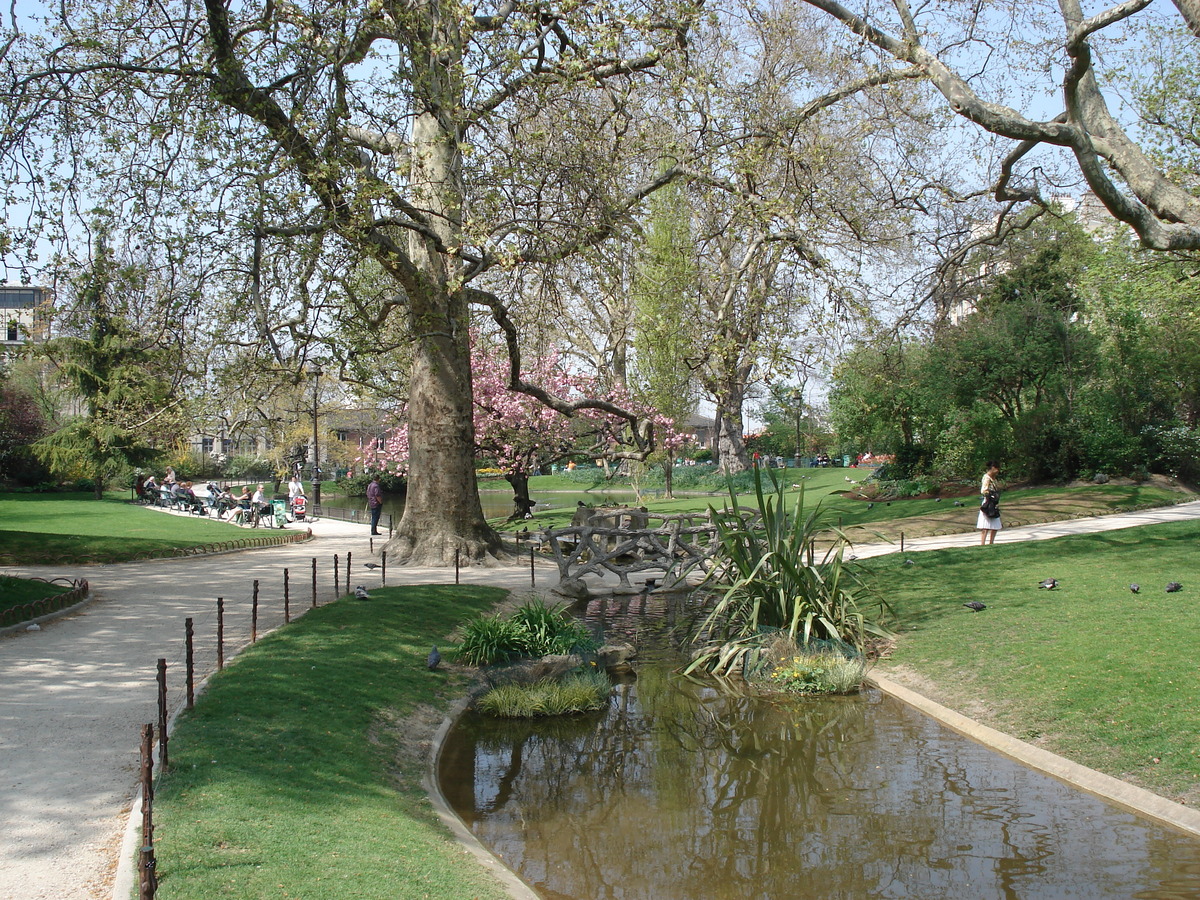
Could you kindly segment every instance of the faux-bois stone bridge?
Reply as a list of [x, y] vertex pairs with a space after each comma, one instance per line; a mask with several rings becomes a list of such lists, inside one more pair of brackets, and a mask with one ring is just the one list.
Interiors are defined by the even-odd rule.
[[618, 507], [593, 509], [580, 502], [570, 527], [542, 531], [542, 546], [554, 557], [562, 580], [577, 579], [589, 574], [617, 576], [621, 588], [632, 590], [630, 574], [651, 571], [662, 572], [663, 587], [669, 587], [682, 581], [693, 571], [709, 572], [719, 543], [712, 512], [673, 514], [652, 513], [643, 508]]

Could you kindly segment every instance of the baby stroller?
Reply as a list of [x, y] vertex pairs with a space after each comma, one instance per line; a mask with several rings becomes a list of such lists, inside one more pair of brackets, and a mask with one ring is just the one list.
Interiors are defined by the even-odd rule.
[[305, 521], [307, 514], [307, 498], [300, 494], [291, 501], [291, 521]]

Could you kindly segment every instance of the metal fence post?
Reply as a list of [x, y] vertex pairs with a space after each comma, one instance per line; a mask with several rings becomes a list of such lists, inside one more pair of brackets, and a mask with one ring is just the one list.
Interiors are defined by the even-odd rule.
[[335, 595], [335, 599], [341, 596], [340, 585], [340, 562], [338, 554], [334, 554], [334, 565]]
[[139, 900], [153, 900], [156, 890], [156, 864], [153, 847], [153, 756], [154, 728], [153, 724], [142, 725], [140, 779], [142, 791], [142, 842], [138, 864]]
[[167, 723], [168, 718], [166, 677], [167, 671], [167, 660], [159, 657], [157, 665], [158, 696], [159, 760], [161, 770], [165, 771], [168, 765], [168, 746]]
[[252, 607], [251, 639], [252, 643], [256, 642], [257, 636], [258, 603], [259, 599], [259, 580], [255, 579], [253, 582]]
[[225, 668], [225, 597], [217, 597], [217, 670], [218, 672]]
[[194, 709], [194, 639], [193, 618], [189, 617], [185, 619], [185, 655], [186, 677], [186, 709]]
[[285, 624], [290, 623], [290, 604], [289, 581], [289, 571], [286, 567], [283, 571], [284, 587], [284, 618]]
[[351, 577], [351, 567], [352, 551], [348, 551], [346, 557], [346, 567], [345, 584], [348, 593], [350, 591]]
[[381, 553], [382, 579], [382, 584], [386, 586], [387, 564], [387, 555], [386, 550], [382, 550]]

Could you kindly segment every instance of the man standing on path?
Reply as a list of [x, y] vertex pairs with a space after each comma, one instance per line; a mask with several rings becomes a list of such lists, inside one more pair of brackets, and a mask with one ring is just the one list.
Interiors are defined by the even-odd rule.
[[370, 535], [379, 536], [378, 525], [382, 510], [382, 493], [379, 482], [379, 475], [375, 474], [367, 488], [367, 501], [370, 513]]

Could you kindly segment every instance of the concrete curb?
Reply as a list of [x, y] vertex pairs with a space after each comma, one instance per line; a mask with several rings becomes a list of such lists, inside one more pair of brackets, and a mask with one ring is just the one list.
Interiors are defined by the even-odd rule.
[[445, 741], [453, 724], [468, 708], [469, 698], [463, 698], [452, 706], [434, 736], [432, 748], [423, 781], [423, 786], [439, 819], [452, 833], [455, 839], [478, 864], [498, 879], [514, 900], [539, 900], [539, 895], [480, 842], [453, 810], [441, 792], [437, 772]]
[[1200, 812], [1022, 741], [968, 718], [917, 693], [876, 674], [869, 674], [866, 680], [882, 691], [940, 722], [958, 733], [1024, 765], [1049, 775], [1067, 784], [1135, 813], [1200, 838]]

